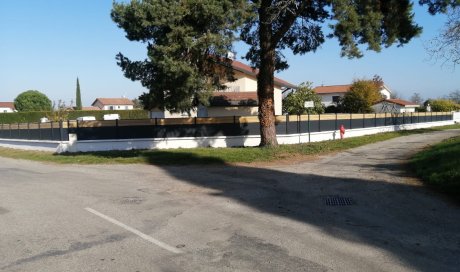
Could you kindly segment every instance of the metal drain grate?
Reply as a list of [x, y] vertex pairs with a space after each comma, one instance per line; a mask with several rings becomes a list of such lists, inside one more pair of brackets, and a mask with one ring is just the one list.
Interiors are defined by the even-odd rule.
[[337, 195], [332, 195], [330, 196], [326, 196], [323, 198], [326, 205], [331, 206], [344, 206], [356, 204], [355, 203], [351, 198], [339, 196]]

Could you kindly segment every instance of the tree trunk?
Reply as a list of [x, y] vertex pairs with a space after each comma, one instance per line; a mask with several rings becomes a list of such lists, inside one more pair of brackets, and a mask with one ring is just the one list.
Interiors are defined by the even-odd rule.
[[272, 39], [272, 24], [268, 22], [269, 20], [269, 16], [266, 9], [271, 4], [265, 5], [263, 2], [259, 10], [260, 26], [259, 32], [260, 50], [260, 63], [259, 72], [257, 78], [257, 91], [259, 103], [259, 117], [261, 141], [260, 144], [261, 147], [275, 147], [278, 145], [276, 136], [274, 102], [274, 82], [275, 60], [275, 50]]

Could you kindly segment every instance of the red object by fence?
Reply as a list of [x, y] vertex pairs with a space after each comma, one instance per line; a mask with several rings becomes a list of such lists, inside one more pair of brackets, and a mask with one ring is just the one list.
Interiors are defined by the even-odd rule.
[[340, 138], [343, 139], [344, 137], [345, 132], [345, 128], [343, 124], [341, 125], [339, 131], [340, 129]]

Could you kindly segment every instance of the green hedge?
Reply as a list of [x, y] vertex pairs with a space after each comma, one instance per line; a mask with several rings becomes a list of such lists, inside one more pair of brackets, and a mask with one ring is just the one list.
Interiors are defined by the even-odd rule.
[[[103, 120], [103, 115], [108, 114], [119, 114], [121, 119], [125, 120], [134, 119], [148, 119], [149, 115], [148, 111], [142, 110], [97, 110], [95, 111], [67, 111], [67, 119], [74, 120], [78, 117], [87, 116], [95, 116], [97, 120]], [[30, 123], [39, 122], [40, 118], [45, 117], [50, 118], [52, 112], [45, 111], [40, 112], [26, 112], [4, 113], [0, 113], [0, 123], [6, 124], [13, 123]]]
[[103, 120], [103, 115], [108, 114], [118, 114], [120, 115], [120, 119], [124, 120], [139, 119], [149, 119], [149, 112], [144, 110], [103, 110], [105, 111], [100, 110], [98, 111], [70, 111], [68, 117], [69, 120], [74, 120], [78, 117], [85, 116], [95, 116], [97, 120]]

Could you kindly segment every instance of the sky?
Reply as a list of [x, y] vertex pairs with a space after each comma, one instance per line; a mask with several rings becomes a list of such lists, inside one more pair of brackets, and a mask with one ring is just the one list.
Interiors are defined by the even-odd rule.
[[[133, 60], [143, 60], [146, 55], [146, 49], [144, 44], [127, 40], [124, 32], [109, 18], [113, 0], [0, 0], [0, 102], [13, 101], [16, 96], [25, 90], [38, 90], [44, 93], [53, 101], [63, 101], [68, 105], [75, 100], [76, 81], [79, 77], [83, 106], [89, 106], [97, 97], [126, 97], [132, 99], [147, 91], [139, 82], [133, 82], [125, 77], [116, 62], [115, 56], [119, 52]], [[337, 40], [329, 39], [317, 51], [300, 56], [285, 52], [290, 68], [275, 75], [294, 84], [309, 81], [315, 86], [324, 85], [349, 84], [355, 79], [370, 78], [377, 74], [382, 77], [388, 87], [406, 99], [410, 99], [414, 92], [420, 93], [423, 99], [441, 97], [455, 90], [460, 90], [460, 68], [454, 69], [429, 59], [424, 46], [438, 34], [446, 18], [442, 15], [432, 16], [427, 13], [426, 8], [415, 5], [415, 21], [424, 28], [422, 35], [403, 47], [392, 46], [379, 53], [365, 51], [365, 57], [358, 59], [341, 58]], [[235, 50], [238, 61], [245, 53], [247, 46], [236, 43]]]

